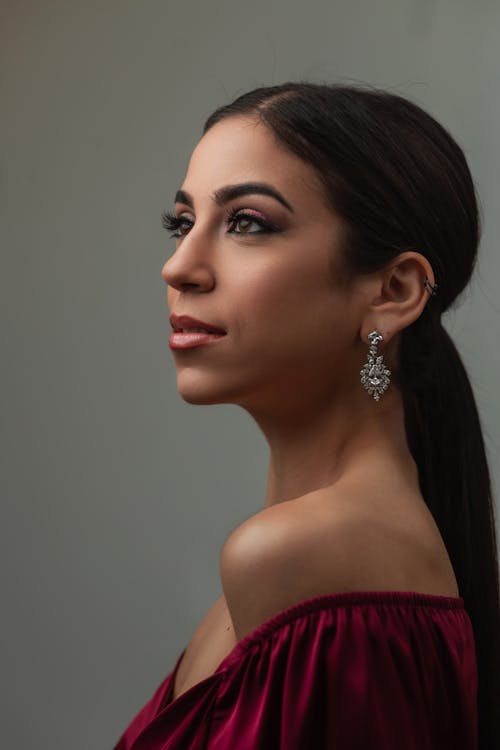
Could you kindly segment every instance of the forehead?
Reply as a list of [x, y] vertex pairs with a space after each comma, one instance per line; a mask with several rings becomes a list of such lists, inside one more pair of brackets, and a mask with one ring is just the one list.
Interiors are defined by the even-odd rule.
[[312, 167], [280, 144], [272, 133], [257, 117], [230, 117], [217, 123], [201, 138], [191, 155], [184, 183], [185, 190], [198, 194], [200, 199], [222, 185], [250, 181], [260, 181], [272, 184], [285, 193], [290, 202], [302, 205], [324, 199], [324, 192], [318, 176]]

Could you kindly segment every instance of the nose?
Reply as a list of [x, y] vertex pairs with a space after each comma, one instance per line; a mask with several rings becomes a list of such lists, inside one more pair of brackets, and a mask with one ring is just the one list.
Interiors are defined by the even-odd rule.
[[192, 228], [187, 235], [182, 238], [174, 252], [162, 267], [161, 276], [167, 285], [181, 291], [187, 288], [196, 287], [203, 291], [209, 290], [214, 286], [215, 277], [209, 240], [207, 233], [195, 235], [195, 230]]

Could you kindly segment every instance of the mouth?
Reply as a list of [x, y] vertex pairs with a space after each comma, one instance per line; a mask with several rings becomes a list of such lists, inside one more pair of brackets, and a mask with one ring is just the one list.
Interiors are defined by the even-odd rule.
[[226, 335], [227, 331], [219, 326], [196, 319], [189, 316], [172, 314], [169, 319], [174, 333], [206, 333], [222, 335]]

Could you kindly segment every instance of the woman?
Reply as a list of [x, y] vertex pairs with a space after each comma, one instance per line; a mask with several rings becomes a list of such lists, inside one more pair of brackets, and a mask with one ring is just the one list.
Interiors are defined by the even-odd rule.
[[400, 96], [372, 88], [293, 82], [248, 92], [209, 116], [175, 201], [175, 213], [165, 212], [162, 222], [175, 238], [176, 249], [163, 267], [173, 332], [170, 340], [181, 398], [192, 404], [231, 403], [240, 405], [257, 421], [271, 449], [265, 507], [230, 533], [221, 551], [220, 568], [223, 593], [203, 619], [173, 669], [118, 741], [117, 750], [266, 748], [375, 750], [500, 747], [497, 704], [500, 693], [500, 609], [495, 525], [488, 466], [476, 404], [463, 363], [441, 320], [471, 279], [479, 242], [478, 210], [471, 176], [462, 150], [446, 130], [421, 108]]

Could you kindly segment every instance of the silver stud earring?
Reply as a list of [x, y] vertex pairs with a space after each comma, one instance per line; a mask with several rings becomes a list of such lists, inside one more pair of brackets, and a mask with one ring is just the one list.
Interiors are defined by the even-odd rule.
[[373, 397], [377, 402], [387, 389], [390, 382], [390, 370], [386, 368], [383, 362], [383, 355], [377, 356], [377, 348], [378, 342], [383, 341], [383, 337], [376, 329], [368, 334], [368, 339], [371, 341], [369, 351], [368, 360], [360, 372], [362, 385], [367, 390], [369, 394], [373, 394]]

